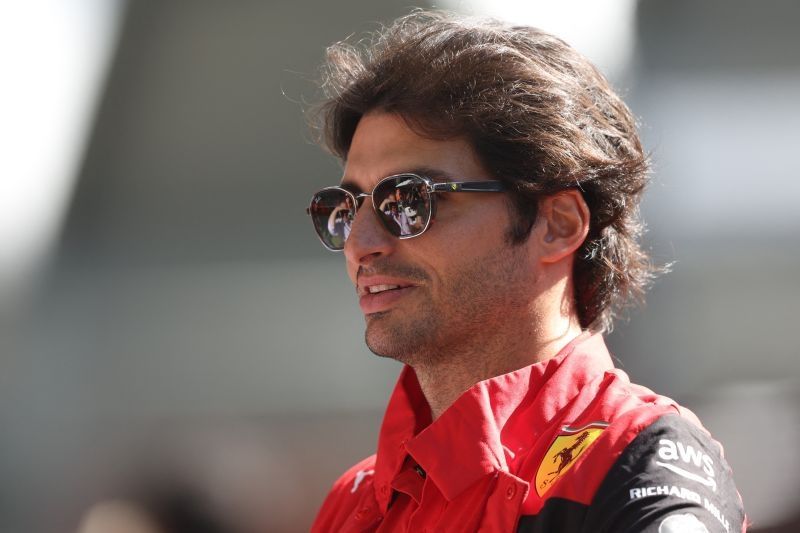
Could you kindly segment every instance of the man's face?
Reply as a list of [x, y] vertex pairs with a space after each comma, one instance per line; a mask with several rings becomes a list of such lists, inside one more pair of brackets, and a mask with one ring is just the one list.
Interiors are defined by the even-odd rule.
[[[516, 326], [515, 316], [529, 316], [522, 312], [529, 303], [536, 275], [526, 246], [509, 245], [506, 237], [510, 222], [509, 203], [505, 193], [436, 193], [437, 211], [429, 229], [419, 237], [402, 240], [390, 235], [378, 221], [368, 198], [357, 213], [344, 249], [349, 277], [356, 286], [366, 322], [366, 343], [378, 355], [391, 357], [412, 365], [429, 364], [451, 354], [474, 351], [476, 338], [485, 343]], [[472, 181], [492, 179], [481, 166], [468, 142], [460, 139], [443, 141], [424, 138], [413, 132], [398, 115], [373, 113], [362, 118], [355, 132], [341, 185], [368, 194], [383, 177], [406, 172], [424, 174], [433, 179]]]

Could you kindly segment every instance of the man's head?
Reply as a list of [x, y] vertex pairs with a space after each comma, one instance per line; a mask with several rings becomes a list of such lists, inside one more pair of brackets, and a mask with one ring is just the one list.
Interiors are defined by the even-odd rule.
[[[414, 171], [407, 165], [443, 167], [459, 181], [498, 180], [506, 184], [506, 194], [441, 195], [436, 227], [419, 237], [386, 245], [383, 240], [392, 236], [358, 230], [372, 215], [360, 210], [345, 250], [351, 277], [373, 272], [432, 288], [434, 272], [447, 273], [430, 297], [440, 297], [442, 305], [461, 306], [460, 323], [436, 320], [439, 314], [459, 311], [442, 307], [426, 318], [436, 327], [472, 327], [479, 321], [502, 323], [501, 308], [511, 312], [526, 301], [525, 283], [537, 283], [537, 261], [562, 255], [548, 255], [548, 228], [541, 229], [538, 242], [531, 242], [544, 208], [550, 214], [569, 211], [566, 238], [558, 238], [559, 251], [569, 251], [570, 281], [574, 289], [574, 309], [583, 328], [609, 329], [613, 318], [630, 302], [641, 298], [655, 271], [637, 241], [643, 229], [638, 217], [638, 205], [649, 171], [631, 113], [594, 66], [559, 39], [535, 29], [429, 12], [414, 12], [383, 30], [363, 49], [342, 43], [330, 47], [324, 86], [329, 97], [317, 112], [323, 144], [346, 163], [344, 182], [369, 194], [379, 179], [394, 173]], [[401, 330], [411, 337], [424, 323], [397, 321], [395, 335], [380, 338], [399, 340]], [[444, 265], [418, 263], [448, 253], [460, 256]], [[469, 234], [474, 243], [463, 251], [456, 247], [462, 237]], [[587, 219], [582, 230], [576, 226], [584, 214]], [[434, 242], [441, 247], [435, 252], [425, 246]], [[373, 218], [371, 228], [381, 228]], [[448, 161], [436, 161], [437, 154]]]

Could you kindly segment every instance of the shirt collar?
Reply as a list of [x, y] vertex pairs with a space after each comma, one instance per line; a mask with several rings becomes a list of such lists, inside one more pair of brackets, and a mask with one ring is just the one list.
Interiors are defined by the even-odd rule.
[[[527, 450], [550, 420], [578, 393], [585, 383], [613, 367], [611, 359], [601, 334], [584, 333], [572, 341], [553, 358], [492, 378], [479, 382], [465, 392], [435, 421], [431, 422], [430, 408], [424, 397], [413, 369], [407, 365], [401, 373], [386, 410], [379, 438], [375, 477], [376, 497], [384, 510], [389, 506], [391, 480], [399, 473], [408, 453], [420, 465], [446, 498], [451, 500], [479, 479], [498, 470], [508, 471], [508, 461], [512, 460], [518, 450]], [[524, 430], [514, 429], [524, 426]]]

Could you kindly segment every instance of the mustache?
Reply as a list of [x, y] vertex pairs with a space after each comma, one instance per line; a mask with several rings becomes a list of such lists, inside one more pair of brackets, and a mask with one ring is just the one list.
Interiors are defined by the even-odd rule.
[[411, 281], [424, 282], [430, 278], [423, 269], [409, 265], [400, 264], [377, 260], [368, 266], [360, 266], [357, 272], [357, 279], [363, 276], [388, 276], [402, 278]]

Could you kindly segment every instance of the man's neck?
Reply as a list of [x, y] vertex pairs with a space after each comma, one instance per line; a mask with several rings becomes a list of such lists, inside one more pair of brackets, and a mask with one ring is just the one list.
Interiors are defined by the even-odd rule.
[[435, 420], [467, 390], [480, 381], [501, 375], [554, 357], [571, 341], [583, 332], [576, 321], [571, 320], [542, 331], [531, 331], [526, 334], [523, 333], [509, 340], [506, 336], [503, 347], [489, 339], [480, 345], [456, 354], [451, 354], [447, 357], [437, 357], [435, 363], [414, 365], [414, 369], [422, 391], [431, 408], [432, 419]]

